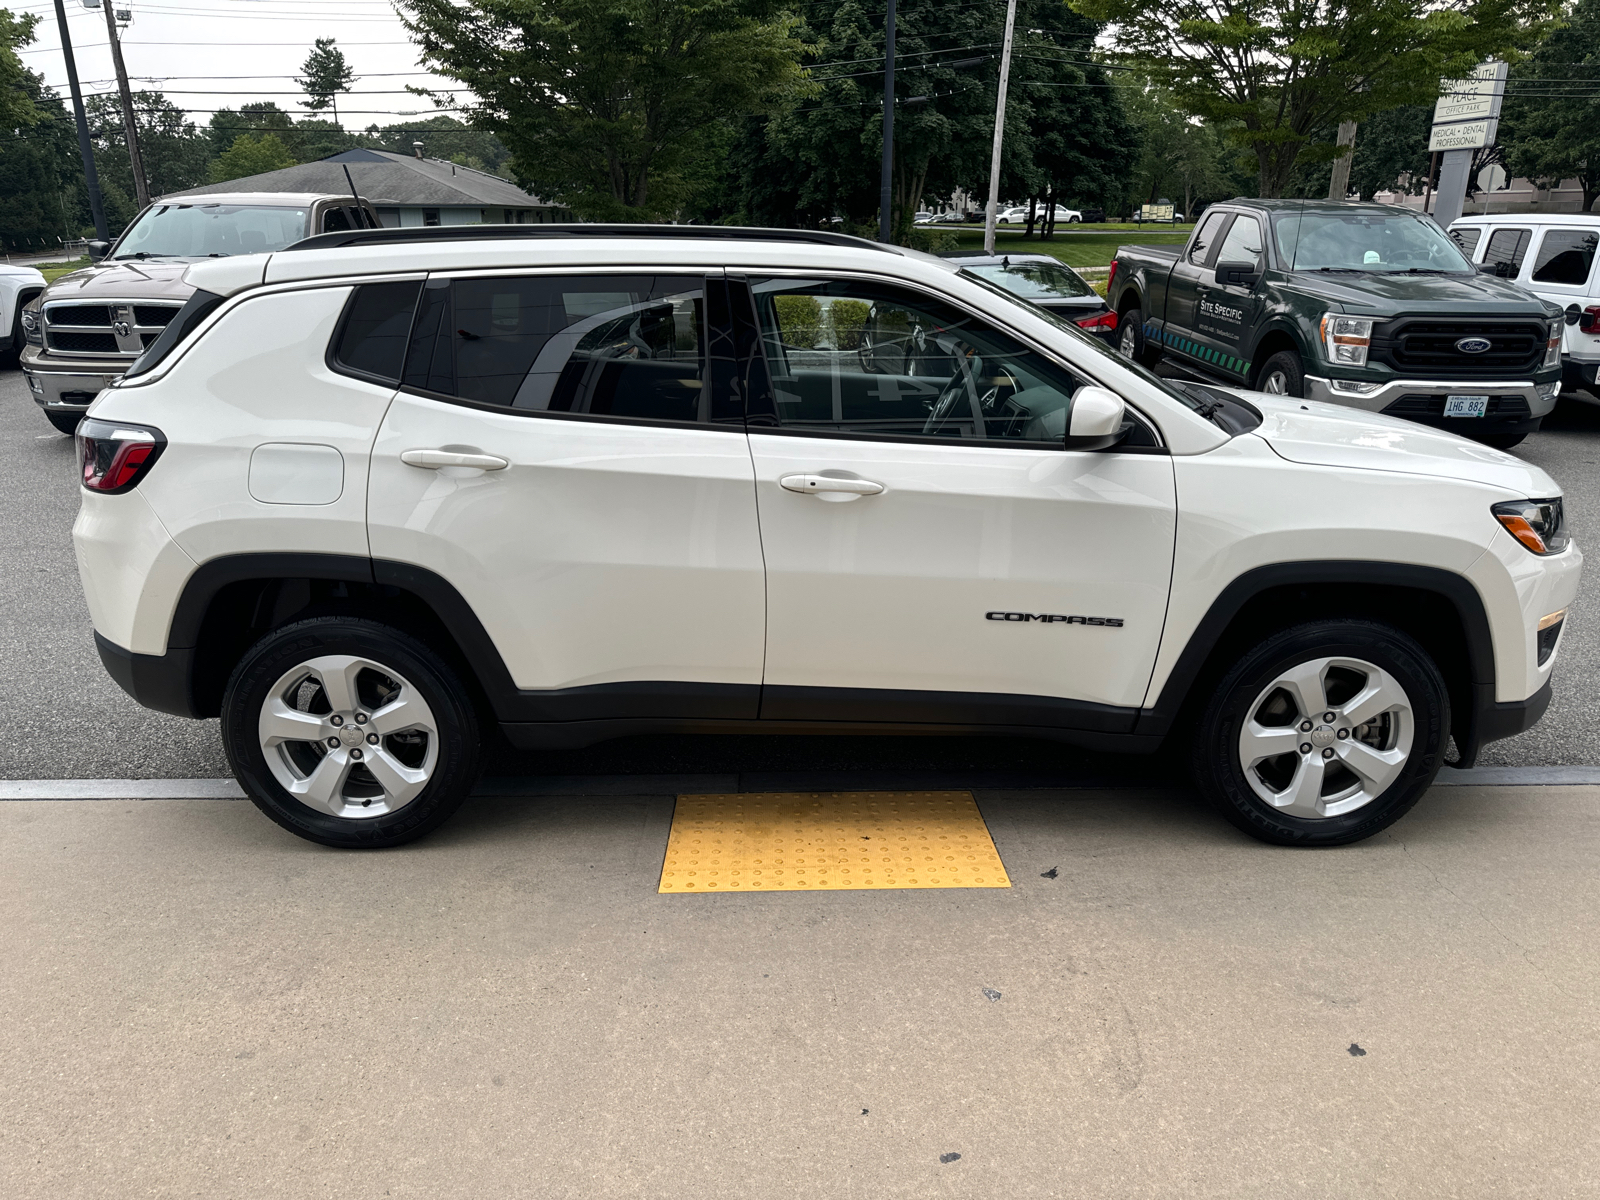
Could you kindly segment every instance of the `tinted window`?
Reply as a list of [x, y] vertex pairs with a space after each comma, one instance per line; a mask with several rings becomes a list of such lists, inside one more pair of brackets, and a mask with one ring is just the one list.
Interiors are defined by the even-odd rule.
[[1238, 216], [1224, 239], [1216, 260], [1217, 264], [1228, 263], [1248, 263], [1254, 265], [1260, 260], [1265, 246], [1260, 223], [1250, 216]]
[[1211, 249], [1223, 225], [1230, 214], [1220, 213], [1207, 214], [1192, 242], [1188, 254], [1188, 260], [1195, 265], [1204, 265]]
[[[1068, 370], [973, 317], [940, 300], [904, 289], [866, 282], [768, 278], [750, 280], [779, 426], [842, 434], [892, 436], [898, 439], [963, 439], [1060, 445], [1066, 432], [1072, 396], [1082, 382]], [[757, 419], [758, 389], [752, 388], [752, 420]]]
[[1515, 270], [1519, 270], [1531, 240], [1531, 231], [1524, 229], [1498, 229], [1491, 234], [1483, 262], [1496, 264], [1507, 263]]
[[713, 412], [705, 384], [705, 340], [702, 280], [696, 276], [514, 276], [510, 277], [429, 281], [413, 334], [404, 383], [424, 390], [517, 409], [588, 414], [650, 420], [699, 421], [723, 419], [731, 414]]
[[1450, 231], [1450, 235], [1466, 257], [1472, 258], [1481, 237], [1481, 229], [1476, 227], [1461, 227]]
[[335, 339], [333, 359], [340, 366], [362, 375], [395, 383], [399, 381], [414, 310], [421, 284], [418, 280], [360, 285], [354, 289]]
[[1600, 237], [1596, 233], [1577, 230], [1548, 230], [1543, 237], [1531, 277], [1532, 281], [1556, 284], [1581, 285], [1587, 282]]

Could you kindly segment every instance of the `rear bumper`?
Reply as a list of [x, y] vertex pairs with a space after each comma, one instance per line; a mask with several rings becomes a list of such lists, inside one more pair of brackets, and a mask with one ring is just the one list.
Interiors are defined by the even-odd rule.
[[[1539, 383], [1532, 380], [1500, 381], [1394, 379], [1368, 395], [1354, 395], [1337, 389], [1337, 380], [1307, 374], [1305, 381], [1308, 398], [1367, 411], [1383, 413], [1460, 433], [1486, 430], [1501, 434], [1534, 432], [1540, 421], [1554, 409], [1559, 388], [1550, 386], [1557, 381]], [[1491, 396], [1491, 411], [1483, 418], [1444, 418], [1441, 412], [1446, 396], [1463, 394]], [[1438, 408], [1438, 413], [1422, 411], [1425, 407]], [[1495, 408], [1508, 410], [1497, 414]]]
[[191, 648], [171, 648], [163, 655], [138, 654], [118, 646], [96, 631], [94, 636], [97, 650], [108, 674], [136, 701], [144, 707], [182, 717], [197, 718], [201, 715], [196, 709], [192, 692], [192, 684], [195, 649]]
[[102, 389], [122, 376], [129, 363], [125, 361], [65, 361], [53, 359], [30, 346], [21, 356], [21, 366], [32, 397], [43, 408], [76, 412], [84, 412]]
[[1494, 684], [1474, 684], [1471, 730], [1463, 745], [1458, 739], [1459, 760], [1451, 765], [1461, 769], [1472, 768], [1483, 745], [1517, 735], [1533, 727], [1544, 715], [1552, 699], [1552, 682], [1547, 680], [1542, 687], [1526, 700], [1498, 703], [1494, 698]]
[[1600, 372], [1600, 361], [1581, 361], [1563, 355], [1562, 370], [1562, 384], [1564, 389], [1581, 387], [1592, 388], [1596, 386], [1597, 376]]

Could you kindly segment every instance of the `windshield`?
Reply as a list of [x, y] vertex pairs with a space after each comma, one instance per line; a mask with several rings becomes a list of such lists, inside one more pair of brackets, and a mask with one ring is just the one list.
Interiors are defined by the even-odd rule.
[[1092, 349], [1095, 353], [1112, 361], [1121, 368], [1135, 374], [1152, 387], [1232, 433], [1232, 429], [1216, 420], [1216, 405], [1206, 397], [1175, 387], [1172, 382], [1158, 376], [1146, 368], [1114, 352], [1099, 339], [1084, 332], [1071, 319], [1041, 307], [1034, 302], [979, 275], [964, 267], [960, 273], [986, 289], [1024, 307], [1074, 338], [1077, 342]]
[[1280, 262], [1293, 271], [1321, 270], [1396, 273], [1415, 271], [1471, 274], [1474, 269], [1451, 240], [1433, 221], [1404, 213], [1346, 212], [1340, 213], [1288, 211], [1272, 216]]
[[307, 208], [294, 208], [197, 203], [159, 204], [148, 209], [123, 235], [112, 258], [186, 257], [193, 258], [270, 252], [278, 250], [307, 236]]
[[1071, 269], [1052, 263], [1030, 262], [1008, 262], [1001, 264], [972, 265], [962, 268], [967, 272], [999, 285], [1018, 295], [1032, 299], [1077, 298], [1094, 294], [1091, 288]]

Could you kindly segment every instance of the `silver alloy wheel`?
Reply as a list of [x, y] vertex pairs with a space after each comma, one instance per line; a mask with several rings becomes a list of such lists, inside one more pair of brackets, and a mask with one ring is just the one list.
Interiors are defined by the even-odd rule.
[[1124, 323], [1119, 341], [1119, 351], [1125, 358], [1132, 360], [1136, 358], [1137, 350], [1137, 330], [1130, 324]]
[[1411, 703], [1402, 685], [1382, 668], [1358, 659], [1328, 656], [1294, 665], [1265, 687], [1250, 706], [1239, 737], [1240, 764], [1254, 793], [1284, 815], [1310, 819], [1341, 817], [1378, 799], [1399, 776], [1411, 752], [1415, 728]]
[[437, 762], [439, 737], [436, 718], [416, 687], [393, 669], [369, 659], [347, 655], [325, 655], [307, 661], [286, 672], [271, 688], [257, 721], [261, 748], [268, 766], [280, 785], [292, 796], [314, 810], [341, 818], [370, 819], [397, 811], [416, 798], [427, 785]]
[[1286, 372], [1281, 369], [1275, 369], [1266, 375], [1262, 382], [1261, 391], [1276, 395], [1288, 395], [1288, 377]]

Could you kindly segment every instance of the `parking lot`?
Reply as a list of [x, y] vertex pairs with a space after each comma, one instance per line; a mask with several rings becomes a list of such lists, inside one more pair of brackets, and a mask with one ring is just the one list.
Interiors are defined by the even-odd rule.
[[[1338, 852], [1290, 852], [1256, 844], [1195, 804], [1172, 763], [1118, 759], [1014, 739], [643, 739], [538, 756], [496, 752], [485, 792], [434, 838], [387, 854], [345, 854], [298, 841], [237, 800], [17, 800], [0, 806], [0, 996], [13, 1028], [0, 1067], [0, 1185], [8, 1195], [707, 1196], [1585, 1196], [1598, 1188], [1595, 1082], [1600, 787], [1438, 787], [1389, 832]], [[77, 503], [71, 444], [41, 420], [15, 371], [0, 372], [0, 433], [11, 467], [2, 516], [1, 779], [214, 779], [227, 774], [214, 722], [188, 722], [140, 709], [105, 676], [95, 652], [68, 536]], [[972, 790], [1012, 880], [1010, 889], [658, 895], [674, 791], [947, 788]], [[1549, 767], [1600, 765], [1593, 570], [1566, 632], [1549, 715], [1526, 735], [1487, 747], [1482, 765]], [[1600, 407], [1566, 403], [1517, 453], [1547, 468], [1566, 490], [1573, 534], [1587, 550], [1600, 519]]]

